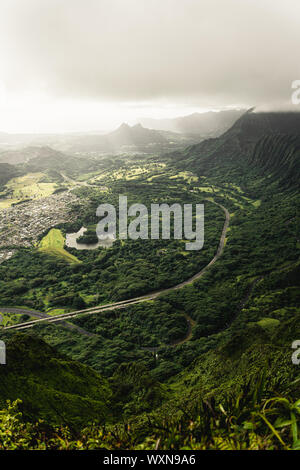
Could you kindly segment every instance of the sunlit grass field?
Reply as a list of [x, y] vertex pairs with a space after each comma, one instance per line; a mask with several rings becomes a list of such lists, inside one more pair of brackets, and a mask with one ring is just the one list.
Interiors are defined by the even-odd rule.
[[66, 261], [71, 264], [80, 263], [80, 262], [76, 257], [72, 255], [64, 249], [65, 240], [62, 232], [58, 229], [51, 229], [47, 235], [42, 239], [39, 245], [39, 251], [43, 252], [47, 254], [62, 258]]
[[18, 202], [18, 200], [16, 199], [1, 199], [0, 202], [0, 210], [6, 209], [10, 207], [11, 207], [11, 205]]
[[7, 189], [11, 191], [13, 200], [36, 199], [49, 196], [53, 193], [57, 186], [56, 183], [45, 183], [40, 181], [45, 177], [44, 173], [28, 173], [26, 175], [12, 179], [7, 184]]

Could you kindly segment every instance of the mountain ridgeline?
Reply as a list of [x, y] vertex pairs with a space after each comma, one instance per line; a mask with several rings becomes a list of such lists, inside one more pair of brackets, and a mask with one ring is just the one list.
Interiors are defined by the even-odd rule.
[[174, 157], [180, 161], [179, 166], [187, 166], [200, 175], [212, 174], [221, 167], [225, 168], [233, 165], [240, 166], [249, 165], [263, 172], [267, 171], [271, 175], [277, 176], [282, 181], [290, 185], [299, 184], [299, 160], [300, 156], [299, 149], [300, 117], [300, 113], [256, 113], [249, 109], [226, 133], [218, 138], [210, 139], [189, 147], [183, 153], [179, 153]]

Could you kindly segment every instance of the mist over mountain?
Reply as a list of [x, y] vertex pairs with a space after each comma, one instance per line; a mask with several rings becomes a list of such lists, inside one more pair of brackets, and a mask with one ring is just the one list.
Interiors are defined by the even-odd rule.
[[[146, 128], [139, 124], [132, 126], [124, 123], [115, 130], [107, 134], [95, 133], [87, 133], [59, 134], [3, 134], [0, 144], [3, 150], [0, 154], [0, 161], [14, 163], [18, 163], [26, 161], [34, 151], [34, 147], [41, 146], [49, 146], [61, 151], [67, 151], [72, 153], [81, 152], [112, 152], [120, 150], [123, 147], [137, 148], [149, 145], [160, 145], [167, 144], [170, 140], [181, 141], [182, 139], [175, 134], [166, 133]], [[29, 146], [28, 150], [23, 151], [22, 146]], [[190, 143], [194, 140], [190, 138]]]
[[132, 127], [125, 123], [124, 123], [113, 131], [105, 135], [97, 134], [68, 136], [55, 143], [55, 148], [66, 151], [73, 152], [117, 152], [124, 148], [137, 149], [146, 146], [167, 144], [168, 140], [160, 132], [144, 128], [140, 123]]
[[151, 130], [144, 127], [140, 124], [133, 126], [132, 127], [125, 123], [123, 123], [120, 127], [106, 136], [107, 140], [113, 145], [135, 145], [157, 143], [163, 143], [167, 141], [165, 137], [155, 130]]
[[4, 151], [0, 153], [0, 162], [5, 163], [9, 163], [12, 165], [28, 162], [35, 158], [39, 158], [44, 159], [50, 158], [57, 154], [57, 152], [49, 147], [30, 146], [20, 149]]
[[194, 113], [190, 115], [171, 119], [158, 119], [142, 118], [141, 123], [145, 126], [151, 129], [161, 130], [181, 133], [186, 134], [196, 134], [200, 136], [219, 136], [233, 125], [233, 124], [246, 110], [227, 110], [225, 111], [213, 112], [213, 111], [202, 113]]
[[[43, 134], [16, 134], [0, 133], [0, 147], [2, 151], [0, 155], [0, 161], [11, 163], [21, 163], [30, 158], [34, 147], [41, 146], [48, 146], [60, 151], [73, 153], [100, 152], [119, 152], [122, 148], [143, 149], [148, 146], [168, 146], [168, 144], [186, 146], [200, 141], [206, 138], [219, 136], [229, 128], [246, 110], [231, 110], [227, 111], [201, 113], [195, 113], [191, 115], [174, 119], [142, 119], [141, 123], [131, 126], [126, 123], [121, 124], [118, 128], [106, 134], [93, 132], [89, 133]], [[29, 150], [18, 151], [27, 145]]]

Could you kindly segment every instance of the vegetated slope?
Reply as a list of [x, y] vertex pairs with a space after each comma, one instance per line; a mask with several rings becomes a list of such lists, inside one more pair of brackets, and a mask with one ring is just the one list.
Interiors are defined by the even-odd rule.
[[262, 174], [268, 174], [274, 178], [289, 185], [300, 184], [300, 135], [293, 135], [277, 134], [275, 135], [267, 135], [260, 139], [256, 144], [250, 159], [250, 164], [260, 168]]
[[[177, 385], [182, 384], [178, 389], [188, 388], [204, 395], [213, 395], [217, 401], [222, 401], [229, 395], [237, 395], [246, 383], [254, 380], [261, 370], [266, 366], [266, 387], [270, 393], [279, 394], [285, 392], [299, 375], [299, 371], [296, 365], [292, 363], [292, 344], [300, 334], [300, 314], [299, 263], [284, 270], [279, 270], [264, 278], [260, 278], [255, 284], [248, 299], [228, 329], [215, 336], [216, 342], [214, 348], [196, 358], [193, 363], [176, 378]], [[293, 387], [295, 398], [299, 398], [299, 385]]]
[[35, 421], [42, 417], [49, 423], [63, 423], [71, 425], [82, 425], [90, 421], [106, 419], [111, 414], [109, 406], [111, 392], [108, 382], [90, 368], [60, 355], [56, 351], [41, 340], [33, 336], [17, 334], [6, 339], [7, 353], [7, 364], [0, 367], [0, 400], [2, 407], [7, 400], [21, 399], [23, 403], [22, 408], [26, 418]]
[[[158, 384], [154, 384], [141, 365], [124, 365], [119, 368], [111, 386], [115, 391], [111, 401], [123, 417], [122, 422], [112, 428], [109, 423], [100, 422], [97, 426], [84, 425], [81, 430], [75, 427], [68, 413], [68, 408], [64, 409], [65, 419], [60, 421], [69, 427], [55, 430], [50, 422], [24, 426], [27, 419], [25, 403], [20, 405], [25, 409], [25, 416], [18, 415], [17, 404], [11, 405], [0, 413], [0, 424], [5, 439], [0, 439], [0, 449], [26, 448], [35, 449], [101, 449], [204, 450], [210, 449], [227, 450], [256, 450], [299, 449], [298, 429], [299, 403], [298, 396], [299, 380], [296, 369], [291, 363], [291, 355], [288, 347], [299, 327], [299, 318], [294, 318], [283, 323], [275, 333], [254, 325], [248, 327], [244, 335], [240, 331], [211, 351], [202, 354], [168, 386], [174, 391], [165, 396], [165, 402], [161, 407], [157, 407], [163, 396], [163, 388]], [[150, 413], [142, 413], [141, 401], [148, 400]], [[128, 406], [128, 393], [135, 391], [135, 400]], [[110, 396], [110, 390], [101, 384], [106, 395]], [[43, 378], [43, 368], [49, 359], [49, 350], [48, 356], [40, 371]], [[128, 410], [137, 416], [123, 416]], [[91, 382], [89, 376], [85, 376], [87, 387]], [[66, 397], [62, 394], [54, 399], [56, 407], [56, 399]], [[56, 380], [61, 376], [59, 367]], [[83, 406], [81, 402], [78, 412], [82, 411]], [[144, 390], [141, 395], [141, 384]]]
[[[213, 174], [214, 170], [223, 170], [234, 165], [239, 166], [250, 163], [255, 166], [264, 166], [258, 162], [260, 151], [265, 151], [267, 145], [269, 145], [273, 138], [272, 148], [280, 142], [282, 146], [277, 150], [276, 165], [275, 172], [279, 169], [281, 158], [286, 172], [288, 160], [289, 172], [291, 168], [291, 160], [298, 159], [298, 140], [295, 136], [299, 136], [300, 130], [300, 113], [256, 113], [251, 110], [249, 110], [224, 134], [218, 138], [207, 140], [201, 143], [187, 148], [183, 153], [175, 155], [175, 159], [180, 161], [179, 165], [193, 169], [198, 174]], [[288, 137], [284, 145], [282, 134], [295, 137]], [[289, 154], [292, 150], [294, 156], [287, 158], [287, 151]], [[264, 140], [266, 136], [270, 136], [269, 141]], [[293, 144], [293, 150], [290, 148]], [[267, 158], [265, 154], [263, 159]], [[262, 143], [258, 144], [261, 139]]]
[[0, 163], [0, 186], [4, 186], [10, 179], [20, 175], [21, 173], [17, 168], [10, 164], [6, 163]]
[[[59, 353], [34, 334], [1, 334], [1, 339], [5, 341], [7, 352], [7, 364], [0, 367], [0, 410], [8, 400], [22, 399], [22, 409], [25, 421], [35, 422], [39, 419], [44, 419], [48, 425], [67, 425], [72, 429], [85, 426], [95, 421], [101, 425], [121, 421], [126, 409], [130, 410], [130, 414], [138, 415], [146, 411], [150, 412], [161, 404], [166, 394], [166, 388], [153, 378], [147, 369], [143, 364], [122, 364], [117, 368], [109, 381], [90, 367]], [[73, 332], [73, 341], [81, 335]]]
[[[292, 448], [299, 449], [300, 443], [298, 439], [299, 421], [299, 377], [297, 366], [293, 365], [291, 359], [292, 353], [291, 344], [300, 332], [299, 321], [299, 314], [284, 320], [279, 327], [263, 326], [253, 323], [219, 337], [219, 341], [210, 351], [200, 354], [191, 365], [169, 382], [172, 392], [166, 402], [150, 416], [143, 415], [139, 420], [130, 420], [130, 433], [124, 439], [129, 448], [135, 447], [130, 443], [135, 440], [142, 443], [140, 449], [186, 449], [203, 450], [208, 449], [231, 450], [247, 450]], [[293, 430], [291, 424], [291, 409], [295, 410], [295, 425]], [[117, 444], [113, 441], [112, 448]]]

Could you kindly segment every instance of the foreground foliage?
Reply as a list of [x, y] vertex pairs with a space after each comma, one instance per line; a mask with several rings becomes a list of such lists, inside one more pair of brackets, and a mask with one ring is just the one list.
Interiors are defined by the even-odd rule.
[[239, 395], [229, 397], [222, 403], [217, 404], [214, 399], [198, 399], [188, 408], [178, 411], [174, 416], [152, 415], [143, 418], [143, 426], [128, 423], [110, 428], [94, 425], [75, 433], [66, 427], [52, 427], [41, 421], [35, 424], [26, 424], [19, 409], [20, 401], [10, 402], [0, 413], [0, 449], [51, 449], [60, 450], [105, 449], [114, 450], [124, 449], [153, 450], [180, 449], [203, 450], [209, 449], [226, 450], [300, 450], [300, 400], [294, 401], [291, 396], [274, 396], [267, 399], [268, 392], [265, 388], [263, 373], [257, 379], [255, 388], [248, 383]]

